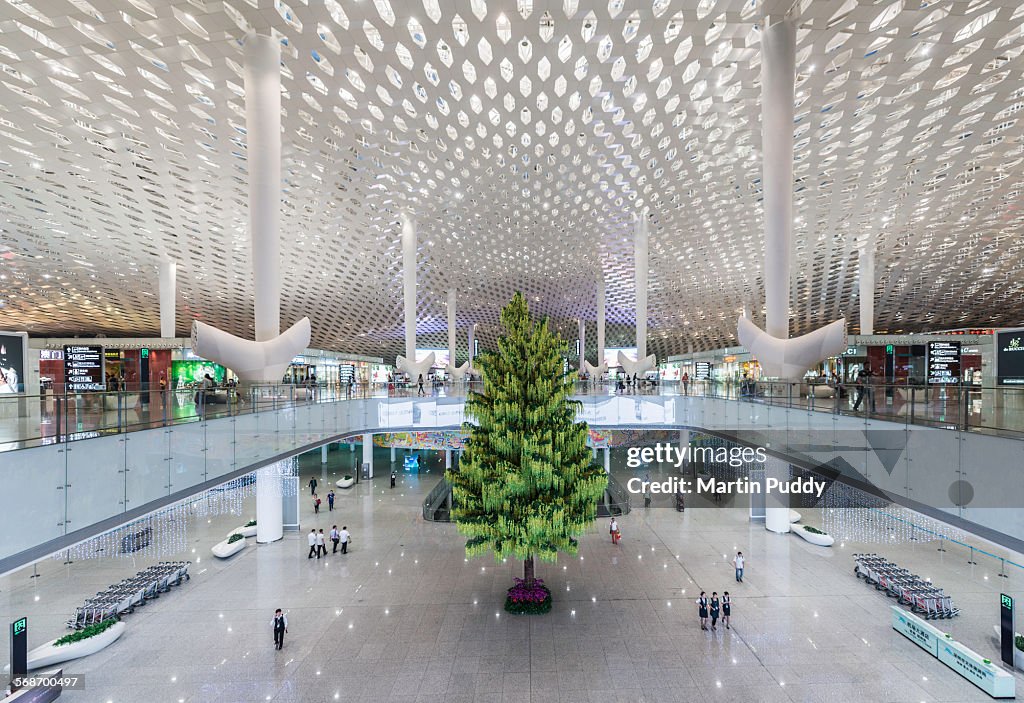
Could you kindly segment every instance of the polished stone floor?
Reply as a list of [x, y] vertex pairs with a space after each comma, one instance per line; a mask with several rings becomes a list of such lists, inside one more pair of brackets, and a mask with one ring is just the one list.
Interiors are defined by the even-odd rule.
[[[87, 691], [65, 693], [68, 703], [319, 702], [428, 702], [845, 701], [981, 701], [989, 698], [889, 628], [889, 600], [852, 575], [852, 552], [875, 551], [935, 580], [955, 596], [964, 614], [940, 625], [984, 655], [999, 659], [991, 628], [997, 621], [1000, 589], [1024, 599], [1024, 573], [998, 578], [995, 563], [968, 564], [964, 551], [937, 552], [935, 543], [814, 547], [793, 536], [776, 536], [749, 522], [744, 508], [637, 509], [620, 520], [623, 542], [613, 547], [602, 520], [582, 539], [580, 556], [540, 565], [538, 571], [555, 593], [554, 611], [542, 617], [511, 617], [502, 611], [504, 592], [522, 565], [482, 558], [467, 561], [454, 526], [423, 522], [419, 503], [441, 475], [440, 456], [432, 455], [422, 476], [402, 475], [398, 488], [390, 491], [385, 477], [339, 493], [337, 511], [314, 516], [308, 500], [302, 500], [303, 528], [347, 524], [355, 537], [351, 554], [308, 561], [304, 534], [289, 533], [280, 543], [249, 547], [225, 563], [209, 556], [209, 548], [240, 522], [239, 516], [219, 516], [191, 531], [183, 556], [193, 559], [193, 580], [125, 618], [129, 629], [119, 642], [98, 655], [66, 665], [65, 672], [86, 675]], [[37, 580], [26, 570], [0, 578], [0, 618], [29, 615], [32, 646], [56, 636], [80, 599], [142, 568], [146, 563], [111, 559], [41, 563]], [[733, 629], [700, 631], [694, 601], [701, 589], [733, 593]], [[283, 651], [273, 650], [270, 620], [277, 606], [287, 611], [291, 627]], [[746, 582], [737, 585], [729, 562], [737, 548], [748, 556]], [[353, 460], [347, 451], [334, 451], [326, 474], [336, 476]], [[307, 457], [303, 466], [321, 476], [317, 456]], [[820, 515], [804, 510], [806, 523], [820, 525]], [[388, 463], [386, 449], [376, 456], [378, 466]]]

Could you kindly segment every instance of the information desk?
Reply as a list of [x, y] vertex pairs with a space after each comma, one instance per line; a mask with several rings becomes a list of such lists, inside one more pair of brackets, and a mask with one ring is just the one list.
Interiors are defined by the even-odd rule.
[[948, 638], [941, 631], [914, 615], [897, 606], [892, 606], [892, 627], [966, 679], [973, 683], [994, 698], [1015, 698], [1015, 679], [1013, 675], [1005, 671], [992, 661], [986, 663], [985, 658], [960, 643]]

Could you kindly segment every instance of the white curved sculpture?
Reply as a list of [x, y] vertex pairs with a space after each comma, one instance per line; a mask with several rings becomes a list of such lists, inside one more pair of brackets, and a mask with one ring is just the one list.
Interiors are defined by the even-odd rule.
[[126, 625], [123, 621], [119, 621], [103, 632], [93, 637], [59, 646], [54, 646], [55, 639], [28, 652], [27, 663], [29, 670], [36, 670], [47, 666], [80, 658], [99, 652], [117, 640], [125, 631]]
[[806, 525], [793, 525], [791, 531], [810, 543], [818, 546], [829, 547], [833, 545], [835, 541], [833, 537], [827, 534], [821, 534], [808, 531]]
[[398, 370], [407, 374], [412, 382], [416, 383], [420, 375], [423, 375], [425, 380], [435, 362], [435, 355], [432, 351], [428, 356], [418, 363], [403, 356], [397, 356], [396, 362], [396, 366]]
[[799, 522], [802, 518], [801, 514], [795, 510], [789, 509], [789, 519], [790, 523], [795, 523]]
[[747, 318], [740, 316], [737, 329], [739, 342], [758, 360], [765, 376], [788, 380], [799, 380], [808, 368], [829, 357], [843, 353], [847, 347], [846, 321], [844, 317], [808, 334], [790, 339], [781, 339], [770, 335], [759, 328]]
[[600, 365], [595, 366], [584, 360], [584, 365], [587, 373], [593, 378], [600, 379], [602, 375], [606, 373], [608, 369], [607, 365], [603, 361]]
[[349, 488], [355, 484], [355, 480], [353, 476], [344, 476], [335, 483], [336, 487], [344, 489]]
[[229, 544], [227, 539], [214, 545], [211, 549], [212, 554], [219, 558], [224, 559], [234, 555], [243, 550], [246, 546], [246, 539], [244, 538]]
[[459, 381], [463, 380], [467, 374], [471, 371], [469, 363], [468, 361], [457, 367], [450, 364], [445, 368], [447, 372], [454, 380]]
[[308, 317], [303, 317], [290, 328], [273, 339], [261, 342], [242, 339], [200, 321], [193, 321], [191, 336], [192, 351], [199, 356], [216, 362], [230, 369], [243, 381], [266, 382], [280, 382], [290, 362], [308, 346], [311, 338], [311, 326]]
[[636, 361], [629, 359], [624, 353], [620, 351], [617, 358], [619, 364], [623, 369], [626, 375], [630, 377], [634, 375], [641, 376], [650, 370], [654, 369], [656, 365], [656, 355], [649, 355]]

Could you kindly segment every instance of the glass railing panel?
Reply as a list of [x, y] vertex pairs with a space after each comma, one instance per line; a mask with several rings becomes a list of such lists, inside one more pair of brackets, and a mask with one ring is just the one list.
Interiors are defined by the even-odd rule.
[[236, 416], [217, 419], [205, 422], [206, 451], [206, 481], [226, 475], [236, 468], [242, 468], [236, 464], [235, 450], [236, 448], [235, 439]]
[[0, 558], [5, 558], [62, 536], [64, 531], [67, 489], [65, 455], [63, 445], [48, 445], [6, 453], [0, 461], [0, 484], [4, 486], [5, 505], [0, 514]]
[[206, 425], [201, 422], [190, 422], [169, 427], [169, 436], [170, 478], [169, 493], [175, 493], [204, 482], [206, 478]]
[[[999, 532], [1016, 536], [1024, 540], [1024, 481], [1021, 477], [1021, 448], [1019, 440], [1003, 437], [995, 437], [967, 432], [960, 434], [959, 450], [961, 474], [949, 474], [943, 487], [946, 501], [958, 508], [961, 517]], [[910, 432], [914, 451], [914, 467], [921, 470], [914, 486], [926, 481], [929, 462], [942, 460], [940, 445], [923, 445], [919, 454], [917, 441]]]
[[109, 435], [95, 438], [91, 441], [75, 442], [66, 444], [67, 485], [66, 491], [67, 509], [66, 531], [71, 532], [82, 529], [126, 510], [126, 444], [124, 435]]
[[170, 428], [157, 428], [149, 431], [132, 433], [124, 436], [126, 443], [126, 471], [125, 485], [126, 509], [133, 509], [168, 495], [170, 481]]

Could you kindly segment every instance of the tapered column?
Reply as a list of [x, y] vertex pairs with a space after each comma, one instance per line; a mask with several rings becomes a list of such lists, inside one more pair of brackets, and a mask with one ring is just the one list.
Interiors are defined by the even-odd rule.
[[647, 326], [648, 275], [649, 269], [648, 238], [647, 212], [643, 212], [636, 223], [634, 242], [635, 265], [636, 309], [636, 333], [637, 361], [641, 361], [646, 358]]
[[417, 238], [415, 221], [406, 212], [401, 215], [401, 231], [403, 258], [403, 295], [405, 326], [406, 358], [411, 363], [416, 362], [416, 268]]
[[603, 451], [603, 457], [604, 469], [606, 474], [610, 474], [610, 464], [611, 466], [610, 457], [610, 447], [605, 447]]
[[255, 341], [274, 340], [280, 333], [280, 269], [281, 133], [281, 107], [280, 42], [269, 36], [250, 34], [244, 42], [244, 72], [249, 200], [249, 227], [253, 272]]
[[766, 334], [783, 339], [789, 337], [789, 308], [793, 223], [793, 171], [795, 56], [796, 32], [793, 22], [783, 19], [766, 28], [761, 37], [762, 145], [763, 154], [762, 175], [765, 234], [765, 267]]
[[457, 293], [456, 289], [449, 289], [447, 295], [447, 320], [448, 334], [449, 364], [453, 369], [457, 366], [456, 361], [456, 315]]
[[452, 449], [445, 449], [445, 470], [452, 468]]
[[369, 464], [369, 472], [368, 477], [373, 479], [373, 449], [372, 434], [364, 434], [362, 440], [362, 462], [364, 465]]
[[742, 313], [743, 317], [749, 320], [752, 320], [752, 306], [750, 302], [746, 300], [743, 305]]
[[267, 543], [277, 541], [283, 537], [283, 505], [282, 472], [278, 463], [259, 469], [256, 473], [256, 509], [257, 531], [256, 539], [258, 543]]
[[859, 260], [859, 293], [858, 297], [860, 318], [860, 334], [865, 335], [874, 334], [873, 324], [874, 316], [875, 260], [874, 241], [869, 239], [860, 253]]
[[163, 339], [176, 337], [176, 261], [165, 259], [159, 263], [159, 293], [160, 315], [160, 335]]
[[596, 302], [597, 326], [596, 335], [597, 333], [597, 358], [594, 365], [599, 367], [604, 364], [605, 348], [605, 329], [606, 315], [605, 284], [603, 276], [597, 281]]
[[397, 457], [396, 456], [396, 449], [393, 445], [390, 449], [390, 461], [392, 464], [395, 463]]
[[476, 323], [469, 324], [468, 335], [468, 356], [470, 367], [473, 367], [473, 362], [475, 355], [475, 341]]
[[328, 464], [328, 449], [329, 449], [328, 445], [323, 445], [321, 448], [321, 464]]
[[684, 453], [684, 466], [688, 466], [690, 463], [689, 452], [688, 450], [690, 442], [690, 429], [684, 429], [679, 431], [679, 450]]
[[586, 335], [586, 327], [584, 319], [580, 319], [578, 322], [579, 333], [578, 331], [579, 345], [578, 366], [580, 374], [581, 373], [585, 372]]

